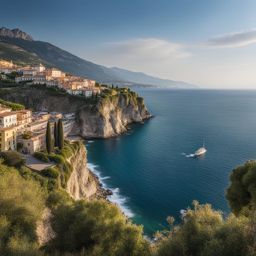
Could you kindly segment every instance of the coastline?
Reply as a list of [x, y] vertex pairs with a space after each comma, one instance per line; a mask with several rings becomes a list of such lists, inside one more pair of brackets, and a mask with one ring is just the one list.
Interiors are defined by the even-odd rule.
[[94, 178], [96, 182], [97, 186], [97, 192], [95, 196], [96, 199], [103, 199], [109, 202], [118, 206], [123, 213], [127, 218], [131, 218], [135, 215], [132, 211], [127, 205], [127, 197], [121, 195], [120, 192], [119, 188], [113, 188], [107, 185], [104, 181], [111, 178], [110, 176], [102, 176], [101, 172], [97, 170], [98, 166], [91, 163], [87, 163], [87, 166], [90, 172]]

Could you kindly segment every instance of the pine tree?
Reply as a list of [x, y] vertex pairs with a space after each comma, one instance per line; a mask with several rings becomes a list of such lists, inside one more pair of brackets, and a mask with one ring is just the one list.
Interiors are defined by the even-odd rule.
[[46, 148], [49, 155], [51, 153], [53, 149], [52, 136], [50, 122], [47, 123], [46, 136]]
[[63, 124], [61, 119], [59, 119], [58, 124], [58, 146], [60, 150], [63, 148], [64, 144], [64, 137]]
[[55, 147], [58, 147], [58, 133], [57, 124], [58, 123], [54, 122], [54, 141]]

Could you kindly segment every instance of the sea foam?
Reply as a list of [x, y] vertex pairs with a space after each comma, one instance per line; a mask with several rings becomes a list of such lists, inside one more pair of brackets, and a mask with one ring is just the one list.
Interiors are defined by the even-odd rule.
[[102, 174], [98, 169], [99, 166], [96, 165], [91, 163], [87, 163], [88, 167], [98, 178], [104, 189], [108, 189], [112, 191], [113, 194], [107, 197], [109, 201], [119, 206], [122, 211], [126, 216], [130, 218], [134, 217], [134, 214], [131, 209], [127, 206], [127, 202], [128, 198], [120, 194], [120, 189], [118, 188], [113, 188], [108, 186], [104, 181], [111, 178], [110, 176], [102, 176]]

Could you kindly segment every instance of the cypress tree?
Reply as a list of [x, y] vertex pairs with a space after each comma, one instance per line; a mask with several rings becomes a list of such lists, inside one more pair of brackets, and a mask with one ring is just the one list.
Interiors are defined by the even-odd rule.
[[54, 122], [54, 141], [55, 147], [58, 147], [58, 133], [57, 124], [58, 123]]
[[58, 146], [60, 150], [63, 148], [64, 144], [64, 137], [63, 124], [61, 119], [59, 119], [58, 124]]
[[46, 148], [49, 155], [52, 151], [53, 147], [52, 140], [52, 136], [50, 122], [47, 123], [46, 136]]

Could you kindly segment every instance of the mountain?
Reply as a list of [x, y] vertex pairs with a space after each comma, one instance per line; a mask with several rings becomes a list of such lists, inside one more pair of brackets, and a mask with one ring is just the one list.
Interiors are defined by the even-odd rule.
[[138, 85], [174, 88], [195, 88], [195, 86], [184, 82], [161, 79], [147, 75], [148, 74], [134, 72], [118, 68], [110, 68], [82, 59], [47, 42], [33, 40], [32, 36], [18, 29], [11, 30], [6, 28], [0, 28], [0, 58], [8, 60], [13, 60], [14, 62], [22, 65], [29, 64], [41, 63], [47, 66], [54, 66], [66, 72], [69, 72], [75, 75], [88, 77], [102, 83], [124, 84], [130, 86]]
[[5, 36], [13, 38], [20, 38], [26, 40], [33, 41], [33, 38], [28, 34], [24, 32], [17, 28], [15, 29], [10, 30], [10, 29], [3, 27], [1, 28], [0, 29], [0, 36]]
[[196, 88], [196, 86], [182, 81], [177, 81], [165, 79], [161, 79], [156, 77], [151, 76], [141, 72], [134, 72], [123, 69], [117, 68], [118, 67], [114, 67], [112, 68], [111, 69], [112, 73], [119, 77], [121, 77], [126, 80], [129, 81], [133, 81], [134, 83], [141, 84], [150, 85], [154, 85], [161, 88], [161, 87], [168, 88], [172, 87], [173, 88], [181, 89]]

